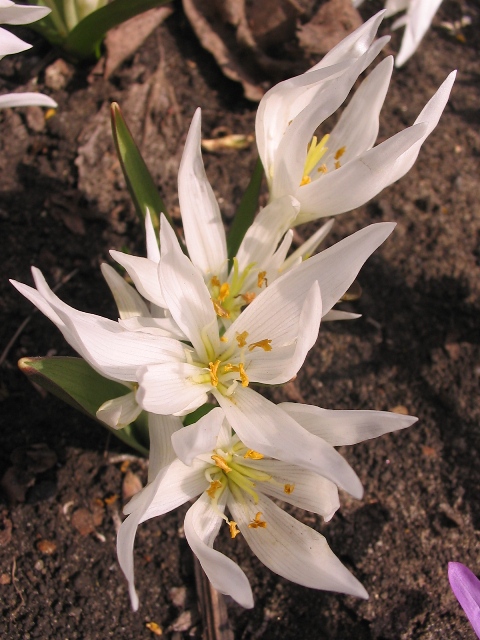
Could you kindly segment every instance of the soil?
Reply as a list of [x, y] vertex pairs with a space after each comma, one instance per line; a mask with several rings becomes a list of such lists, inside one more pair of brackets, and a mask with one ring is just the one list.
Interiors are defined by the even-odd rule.
[[[11, 345], [3, 362], [0, 395], [2, 419], [0, 458], [3, 491], [0, 501], [0, 637], [10, 640], [37, 638], [96, 640], [106, 638], [201, 638], [202, 630], [195, 589], [194, 562], [181, 528], [187, 507], [140, 526], [136, 544], [136, 574], [141, 606], [137, 613], [131, 612], [126, 585], [116, 560], [115, 539], [126, 485], [146, 480], [145, 463], [98, 425], [31, 385], [15, 367], [23, 355], [72, 354], [57, 330], [7, 283], [7, 276], [31, 284], [30, 265], [39, 266], [51, 284], [61, 284], [60, 297], [77, 308], [114, 318], [116, 310], [98, 268], [112, 248], [144, 254], [142, 232], [130, 202], [110, 135], [109, 104], [118, 101], [171, 212], [177, 216], [176, 173], [190, 119], [197, 105], [203, 108], [203, 137], [211, 138], [223, 132], [251, 134], [254, 128], [255, 105], [243, 98], [241, 87], [224, 78], [210, 56], [199, 46], [178, 4], [173, 15], [106, 82], [89, 67], [62, 62], [39, 38], [26, 31], [16, 31], [36, 45], [30, 53], [3, 59], [0, 70], [2, 90], [38, 87], [59, 101], [58, 113], [46, 122], [39, 108], [7, 110], [0, 112], [1, 220], [2, 279], [0, 283], [1, 344], [4, 349], [27, 317], [31, 319]], [[395, 71], [382, 116], [381, 140], [410, 124], [453, 67], [460, 70], [448, 106], [410, 173], [362, 208], [339, 217], [327, 245], [375, 221], [397, 221], [396, 231], [361, 270], [362, 298], [348, 307], [363, 315], [356, 323], [326, 323], [296, 382], [274, 391], [274, 400], [294, 399], [334, 409], [406, 410], [420, 419], [411, 429], [342, 450], [366, 486], [363, 502], [342, 495], [342, 507], [328, 525], [310, 513], [290, 511], [325, 534], [333, 550], [363, 583], [371, 596], [368, 601], [306, 589], [273, 575], [251, 554], [240, 535], [233, 541], [220, 535], [219, 546], [243, 567], [254, 588], [255, 608], [249, 612], [229, 601], [228, 608], [235, 639], [467, 640], [476, 637], [448, 586], [447, 562], [460, 560], [479, 573], [480, 487], [479, 420], [480, 193], [478, 187], [480, 146], [479, 7], [475, 0], [445, 0], [419, 51], [403, 69]], [[205, 153], [206, 168], [228, 225], [255, 163], [255, 148]], [[454, 35], [440, 24], [470, 15], [473, 25]], [[365, 7], [365, 18], [379, 6], [373, 2]], [[395, 34], [391, 50], [398, 50], [400, 34]]]

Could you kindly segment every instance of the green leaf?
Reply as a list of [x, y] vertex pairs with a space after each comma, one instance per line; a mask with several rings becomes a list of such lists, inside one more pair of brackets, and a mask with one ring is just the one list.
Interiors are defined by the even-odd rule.
[[92, 369], [83, 359], [72, 357], [25, 357], [18, 362], [19, 369], [31, 380], [75, 408], [93, 418], [103, 426], [107, 428], [117, 437], [144, 455], [148, 456], [148, 432], [142, 424], [132, 424], [117, 431], [96, 418], [96, 412], [104, 402], [128, 393], [127, 387], [105, 378]]
[[258, 207], [258, 201], [263, 175], [263, 167], [260, 159], [258, 159], [251, 178], [243, 197], [236, 212], [227, 240], [228, 256], [230, 260], [235, 257], [242, 241], [248, 229], [251, 225]]
[[154, 227], [158, 236], [160, 212], [166, 213], [166, 209], [151, 175], [131, 134], [118, 104], [112, 102], [111, 109], [111, 115], [112, 131], [117, 153], [127, 185], [139, 217], [144, 222], [148, 210], [151, 216]]
[[70, 32], [63, 44], [63, 48], [72, 56], [79, 59], [93, 57], [96, 49], [106, 34], [110, 29], [147, 10], [167, 4], [170, 0], [113, 0], [112, 2], [88, 15]]

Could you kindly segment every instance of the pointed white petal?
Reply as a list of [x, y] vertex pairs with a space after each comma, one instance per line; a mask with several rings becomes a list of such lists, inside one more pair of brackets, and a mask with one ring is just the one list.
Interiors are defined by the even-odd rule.
[[194, 402], [197, 407], [206, 402], [206, 394], [211, 390], [211, 383], [200, 383], [193, 381], [205, 371], [198, 367], [184, 362], [167, 362], [162, 364], [143, 367], [138, 372], [139, 388], [137, 394], [137, 401], [145, 410], [154, 413], [159, 413], [163, 415], [179, 413]]
[[51, 10], [48, 7], [40, 6], [18, 5], [13, 2], [7, 3], [9, 4], [3, 3], [0, 7], [0, 23], [4, 24], [15, 25], [29, 24], [39, 20], [49, 14]]
[[29, 49], [33, 46], [25, 42], [7, 30], [0, 27], [0, 56], [2, 57], [6, 55], [15, 54]]
[[328, 152], [321, 160], [330, 170], [334, 170], [335, 156], [339, 150], [345, 150], [340, 160], [342, 166], [360, 155], [373, 146], [377, 137], [379, 128], [379, 115], [386, 96], [393, 68], [393, 57], [390, 56], [384, 60], [370, 73], [357, 90], [342, 115], [339, 121], [332, 131], [328, 140]]
[[396, 67], [401, 67], [411, 56], [415, 52], [429, 27], [438, 8], [442, 0], [430, 0], [427, 2], [423, 1], [411, 2], [406, 17], [406, 28], [402, 40], [401, 46], [395, 62]]
[[269, 474], [275, 482], [267, 482], [257, 483], [256, 489], [269, 496], [320, 515], [328, 522], [340, 506], [337, 487], [334, 483], [319, 475], [296, 466], [275, 460], [265, 459], [256, 461], [241, 459], [240, 463], [263, 472]]
[[96, 413], [96, 417], [110, 426], [115, 429], [120, 429], [130, 424], [138, 417], [141, 412], [141, 408], [137, 404], [134, 391], [123, 396], [109, 400], [102, 404]]
[[[254, 504], [248, 496], [242, 505], [235, 501], [231, 495], [228, 500], [227, 505], [248, 545], [261, 561], [274, 572], [298, 584], [311, 588], [333, 591], [368, 599], [368, 594], [360, 583], [344, 566], [331, 550], [323, 536], [316, 531], [301, 523], [277, 506], [268, 498], [260, 494], [258, 504]], [[268, 524], [264, 527], [251, 528], [248, 526], [260, 511], [260, 519]]]
[[174, 338], [178, 340], [186, 340], [186, 337], [171, 318], [167, 317], [163, 318], [139, 317], [132, 317], [127, 320], [119, 320], [120, 326], [130, 331], [136, 331], [155, 336], [160, 336]]
[[295, 195], [301, 202], [301, 211], [295, 223], [300, 224], [320, 217], [337, 215], [362, 205], [373, 197], [397, 178], [397, 161], [424, 136], [427, 128], [425, 124], [417, 124], [400, 132], [372, 149], [367, 151], [359, 157], [335, 170], [325, 174], [320, 178], [298, 189]]
[[56, 312], [55, 312], [50, 305], [37, 290], [29, 286], [11, 279], [10, 278], [10, 283], [25, 297], [33, 304], [50, 320], [61, 330], [62, 332], [65, 326], [63, 322]]
[[378, 223], [365, 228], [348, 237], [283, 275], [275, 281], [245, 309], [224, 335], [226, 339], [233, 341], [236, 334], [247, 330], [249, 343], [264, 339], [276, 339], [281, 344], [289, 343], [297, 337], [299, 317], [308, 292], [316, 280], [319, 284], [322, 302], [322, 314], [328, 312], [339, 300], [355, 279], [362, 265], [375, 249], [379, 247], [393, 230], [395, 223]]
[[166, 303], [161, 291], [158, 275], [158, 264], [149, 259], [130, 255], [112, 250], [109, 252], [113, 259], [125, 268], [135, 285], [138, 291], [144, 298], [161, 307], [166, 308]]
[[191, 425], [184, 427], [172, 435], [172, 445], [178, 458], [185, 464], [189, 466], [192, 464], [194, 458], [201, 454], [212, 451], [215, 447], [224, 418], [224, 412], [219, 408], [215, 408], [195, 423]]
[[207, 362], [209, 358], [207, 353], [206, 342], [213, 352], [218, 352], [220, 346], [217, 318], [209, 292], [199, 271], [182, 252], [174, 233], [164, 216], [162, 216], [160, 233], [162, 256], [159, 266], [159, 278], [166, 305], [176, 323], [189, 339], [201, 360]]
[[[260, 348], [245, 357], [245, 368], [251, 381], [262, 382], [270, 384], [283, 384], [295, 376], [303, 364], [308, 353], [317, 340], [322, 313], [322, 306], [320, 292], [317, 281], [312, 286], [306, 297], [298, 322], [296, 332], [298, 336], [293, 351], [289, 349], [282, 350], [273, 348], [271, 352], [265, 352]], [[275, 366], [273, 366], [273, 359], [271, 355], [275, 355]], [[285, 354], [284, 357], [279, 356], [283, 350]]]
[[205, 277], [216, 275], [223, 281], [227, 266], [227, 254], [225, 232], [218, 204], [205, 172], [201, 151], [201, 110], [197, 109], [192, 120], [181, 161], [178, 178], [179, 200], [186, 242], [190, 258], [195, 266], [199, 269]]
[[407, 173], [413, 165], [417, 158], [421, 147], [424, 141], [437, 125], [448, 100], [456, 75], [456, 71], [453, 71], [445, 80], [424, 108], [416, 120], [415, 124], [423, 123], [426, 128], [424, 135], [401, 156], [399, 157], [394, 166], [388, 184], [390, 184], [397, 180]]
[[148, 475], [148, 481], [151, 482], [156, 478], [161, 469], [171, 464], [176, 457], [171, 441], [172, 435], [177, 431], [183, 428], [180, 418], [171, 415], [165, 416], [148, 413], [148, 419], [149, 435], [150, 441]]
[[144, 316], [148, 317], [150, 313], [146, 304], [137, 292], [109, 265], [103, 263], [101, 266], [102, 273], [111, 291], [116, 303], [119, 313], [120, 318], [124, 319], [133, 318], [140, 316]]
[[312, 434], [321, 438], [333, 446], [350, 445], [409, 427], [417, 421], [416, 417], [381, 411], [369, 411], [327, 410], [316, 406], [293, 403], [281, 403], [279, 407]]
[[222, 408], [232, 428], [246, 446], [270, 457], [299, 466], [327, 478], [357, 498], [361, 498], [363, 494], [362, 486], [357, 476], [342, 456], [329, 444], [305, 430], [287, 414], [272, 403], [249, 388], [237, 388], [231, 400], [215, 392], [215, 397]]
[[323, 322], [330, 321], [335, 321], [352, 320], [360, 318], [361, 314], [352, 313], [333, 309], [323, 316], [322, 320]]
[[[213, 542], [223, 521], [219, 513], [213, 509], [209, 498], [204, 493], [189, 510], [186, 515], [184, 524], [185, 536], [189, 545], [199, 560], [202, 567], [213, 586], [219, 592], [230, 596], [244, 608], [253, 608], [253, 595], [247, 577], [237, 564], [219, 552], [213, 549]], [[222, 507], [224, 507], [225, 492], [222, 497]]]
[[160, 259], [159, 241], [158, 240], [154, 229], [150, 212], [147, 207], [147, 211], [145, 219], [146, 245], [147, 253], [147, 258], [157, 264], [159, 263]]
[[[58, 105], [53, 99], [43, 94], [35, 92], [25, 92], [23, 93], [11, 93], [0, 96], [0, 108], [8, 108], [30, 106], [37, 106], [51, 108], [56, 108]], [[1, 54], [1, 45], [0, 48], [0, 56], [5, 54]]]

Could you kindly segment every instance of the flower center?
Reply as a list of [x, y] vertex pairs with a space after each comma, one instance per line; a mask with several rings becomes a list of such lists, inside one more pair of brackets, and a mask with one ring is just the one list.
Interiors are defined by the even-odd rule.
[[[210, 499], [214, 508], [219, 512], [228, 525], [232, 539], [236, 537], [240, 532], [237, 527], [237, 523], [228, 519], [226, 515], [218, 510], [218, 501], [227, 487], [236, 501], [245, 503], [245, 493], [252, 498], [255, 504], [258, 504], [259, 498], [256, 488], [258, 483], [269, 483], [282, 486], [285, 494], [290, 495], [294, 490], [295, 484], [284, 484], [277, 481], [268, 473], [256, 468], [247, 465], [242, 461], [247, 460], [261, 461], [264, 457], [262, 454], [246, 447], [241, 441], [233, 442], [227, 452], [220, 448], [215, 449], [211, 457], [214, 464], [205, 470], [205, 476], [210, 484], [206, 492]], [[252, 529], [261, 529], [267, 527], [267, 523], [262, 517], [262, 512], [257, 512], [256, 515], [247, 526]]]
[[[228, 282], [221, 282], [217, 276], [213, 276], [208, 284], [211, 295], [212, 302], [217, 316], [223, 320], [232, 321], [236, 319], [244, 307], [251, 303], [255, 298], [258, 292], [254, 289], [260, 290], [268, 285], [266, 275], [266, 271], [258, 271], [257, 276], [257, 281], [251, 282], [252, 278], [248, 278], [255, 266], [255, 263], [249, 264], [241, 273], [239, 269], [238, 260], [234, 257], [232, 270], [229, 275]], [[249, 282], [251, 285], [251, 290], [246, 286]]]
[[[317, 137], [313, 135], [311, 143], [308, 146], [306, 159], [303, 172], [303, 176], [299, 186], [303, 186], [312, 182], [311, 174], [317, 166], [317, 171], [320, 175], [327, 173], [328, 169], [326, 164], [319, 165], [320, 160], [328, 150], [326, 144], [330, 136], [327, 133], [317, 144]], [[335, 151], [334, 158], [334, 168], [337, 169], [341, 167], [340, 159], [344, 154], [346, 150], [346, 146], [342, 146]]]

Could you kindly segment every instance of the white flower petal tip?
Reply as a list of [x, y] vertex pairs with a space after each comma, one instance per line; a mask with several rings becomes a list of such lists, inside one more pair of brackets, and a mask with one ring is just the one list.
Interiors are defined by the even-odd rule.
[[106, 401], [96, 412], [96, 417], [109, 426], [115, 429], [120, 429], [132, 423], [137, 419], [141, 412], [141, 407], [136, 403], [135, 394], [133, 391], [124, 396]]
[[12, 93], [0, 96], [0, 108], [9, 108], [31, 106], [37, 106], [56, 109], [59, 105], [51, 98], [43, 94], [35, 92], [25, 92], [23, 93]]

